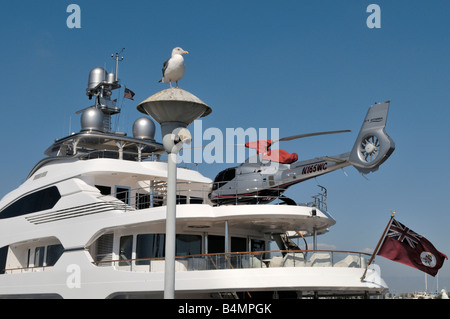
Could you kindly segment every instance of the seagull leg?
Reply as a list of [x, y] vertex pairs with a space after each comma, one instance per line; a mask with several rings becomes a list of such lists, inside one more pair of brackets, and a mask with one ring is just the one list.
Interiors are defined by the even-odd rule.
[[178, 81], [176, 81], [176, 88], [178, 88]]

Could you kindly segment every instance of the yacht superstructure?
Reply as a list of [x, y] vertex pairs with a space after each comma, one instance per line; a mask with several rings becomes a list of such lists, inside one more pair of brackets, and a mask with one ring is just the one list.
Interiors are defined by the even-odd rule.
[[[112, 130], [111, 116], [121, 112], [111, 97], [113, 91], [121, 87], [118, 80], [116, 75], [97, 67], [90, 72], [87, 94], [96, 104], [81, 111], [81, 131], [56, 141], [45, 151], [46, 157], [35, 166], [24, 183], [0, 200], [0, 298], [162, 298], [164, 289], [164, 253], [168, 164], [163, 161], [164, 147], [154, 139], [155, 125], [149, 117], [140, 117], [133, 125], [133, 137]], [[285, 297], [356, 295], [363, 296], [378, 295], [388, 290], [377, 265], [370, 265], [365, 280], [360, 280], [366, 265], [367, 254], [356, 252], [301, 249], [289, 238], [315, 237], [326, 232], [337, 222], [322, 206], [285, 205], [274, 196], [273, 204], [227, 205], [213, 204], [209, 198], [212, 187], [212, 180], [191, 169], [178, 167], [177, 172], [176, 263], [176, 298], [226, 298]], [[269, 242], [277, 242], [279, 250], [274, 251]]]

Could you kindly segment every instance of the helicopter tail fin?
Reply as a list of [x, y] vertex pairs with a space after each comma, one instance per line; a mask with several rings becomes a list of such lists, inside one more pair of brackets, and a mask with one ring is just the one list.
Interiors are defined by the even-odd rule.
[[385, 131], [385, 127], [390, 103], [390, 101], [386, 101], [386, 102], [373, 105], [369, 109], [352, 150], [348, 161], [363, 174], [365, 174], [376, 171], [383, 162], [387, 160], [396, 147], [394, 142]]

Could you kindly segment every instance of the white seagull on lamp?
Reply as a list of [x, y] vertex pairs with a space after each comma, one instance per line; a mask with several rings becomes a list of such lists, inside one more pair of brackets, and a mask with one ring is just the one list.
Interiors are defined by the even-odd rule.
[[169, 83], [172, 88], [172, 82], [176, 82], [176, 87], [178, 87], [178, 81], [183, 78], [185, 70], [184, 59], [182, 55], [184, 54], [188, 54], [188, 52], [179, 47], [173, 49], [171, 58], [164, 62], [162, 72], [164, 77], [158, 82]]

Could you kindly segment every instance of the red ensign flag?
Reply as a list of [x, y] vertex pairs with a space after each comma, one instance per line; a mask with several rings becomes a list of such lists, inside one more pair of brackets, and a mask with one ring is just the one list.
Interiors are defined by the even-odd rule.
[[377, 254], [384, 257], [403, 264], [416, 268], [429, 274], [435, 276], [443, 264], [445, 259], [448, 259], [446, 255], [438, 251], [427, 239], [413, 231], [396, 220], [393, 219], [382, 245]]

